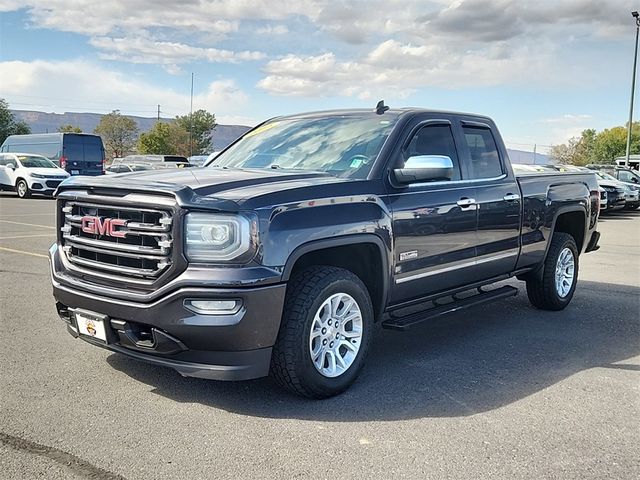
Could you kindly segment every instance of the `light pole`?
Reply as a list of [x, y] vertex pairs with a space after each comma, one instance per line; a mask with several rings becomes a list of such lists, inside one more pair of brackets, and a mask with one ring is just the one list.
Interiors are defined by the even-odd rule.
[[630, 104], [629, 118], [626, 147], [625, 167], [629, 167], [630, 152], [631, 138], [633, 114], [634, 99], [636, 78], [636, 71], [638, 51], [638, 39], [640, 31], [640, 15], [637, 11], [633, 11], [631, 15], [635, 18], [636, 26], [635, 48], [634, 57], [632, 79], [631, 95]]

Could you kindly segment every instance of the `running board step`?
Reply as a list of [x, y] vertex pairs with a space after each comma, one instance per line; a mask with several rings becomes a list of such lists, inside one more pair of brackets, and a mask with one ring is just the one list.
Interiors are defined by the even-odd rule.
[[475, 295], [461, 299], [455, 299], [451, 302], [446, 304], [437, 306], [411, 314], [406, 316], [388, 319], [381, 324], [383, 328], [400, 331], [405, 331], [416, 325], [429, 320], [454, 312], [477, 306], [517, 295], [518, 289], [511, 286], [505, 286], [489, 291], [483, 291], [479, 289], [479, 293]]

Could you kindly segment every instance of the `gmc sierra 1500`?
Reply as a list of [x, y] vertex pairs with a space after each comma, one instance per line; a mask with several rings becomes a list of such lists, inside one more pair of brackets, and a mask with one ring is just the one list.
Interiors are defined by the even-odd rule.
[[354, 110], [311, 113], [272, 119], [251, 130], [204, 167], [185, 170], [150, 171], [103, 177], [76, 177], [64, 182], [57, 191], [58, 239], [50, 250], [52, 281], [57, 310], [72, 335], [109, 350], [177, 370], [181, 375], [223, 380], [243, 380], [271, 374], [283, 386], [306, 397], [321, 398], [342, 392], [356, 379], [371, 346], [373, 322], [398, 331], [449, 312], [517, 294], [511, 285], [489, 290], [480, 288], [514, 276], [524, 281], [531, 304], [542, 310], [561, 310], [570, 303], [576, 287], [580, 254], [597, 249], [599, 193], [595, 176], [587, 173], [536, 173], [515, 178], [502, 140], [492, 120], [483, 116], [416, 109], [388, 109], [380, 105], [375, 111]]

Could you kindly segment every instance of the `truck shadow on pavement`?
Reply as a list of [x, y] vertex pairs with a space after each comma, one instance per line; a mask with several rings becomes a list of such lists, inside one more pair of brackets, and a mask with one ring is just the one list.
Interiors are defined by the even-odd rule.
[[640, 354], [639, 287], [581, 281], [571, 306], [563, 312], [541, 312], [529, 305], [523, 283], [508, 282], [521, 287], [517, 297], [464, 313], [454, 314], [436, 323], [426, 324], [408, 333], [381, 330], [376, 333], [373, 350], [359, 379], [348, 391], [337, 397], [321, 401], [305, 400], [282, 391], [269, 379], [232, 383], [183, 378], [172, 370], [148, 365], [117, 354], [110, 355], [107, 360], [112, 367], [154, 388], [153, 393], [181, 402], [197, 403], [238, 414], [270, 418], [289, 418], [322, 421], [389, 421], [426, 417], [449, 417], [466, 416], [499, 408], [538, 392], [584, 370], [595, 368], [638, 370], [638, 365], [630, 364], [629, 359]]

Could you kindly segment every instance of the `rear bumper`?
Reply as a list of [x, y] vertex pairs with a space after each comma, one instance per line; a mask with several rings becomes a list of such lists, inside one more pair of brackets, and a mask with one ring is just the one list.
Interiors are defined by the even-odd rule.
[[[267, 376], [269, 369], [272, 349], [280, 327], [286, 284], [279, 284], [249, 288], [222, 288], [184, 285], [147, 303], [118, 299], [82, 290], [66, 282], [64, 275], [56, 273], [56, 249], [50, 250], [53, 291], [59, 316], [66, 322], [69, 333], [97, 346], [157, 365], [173, 368], [182, 375], [219, 380], [243, 380]], [[103, 316], [107, 343], [79, 334], [75, 316], [78, 310]], [[236, 300], [240, 306], [236, 312], [227, 314], [198, 314], [185, 306], [185, 301], [190, 300]]]

